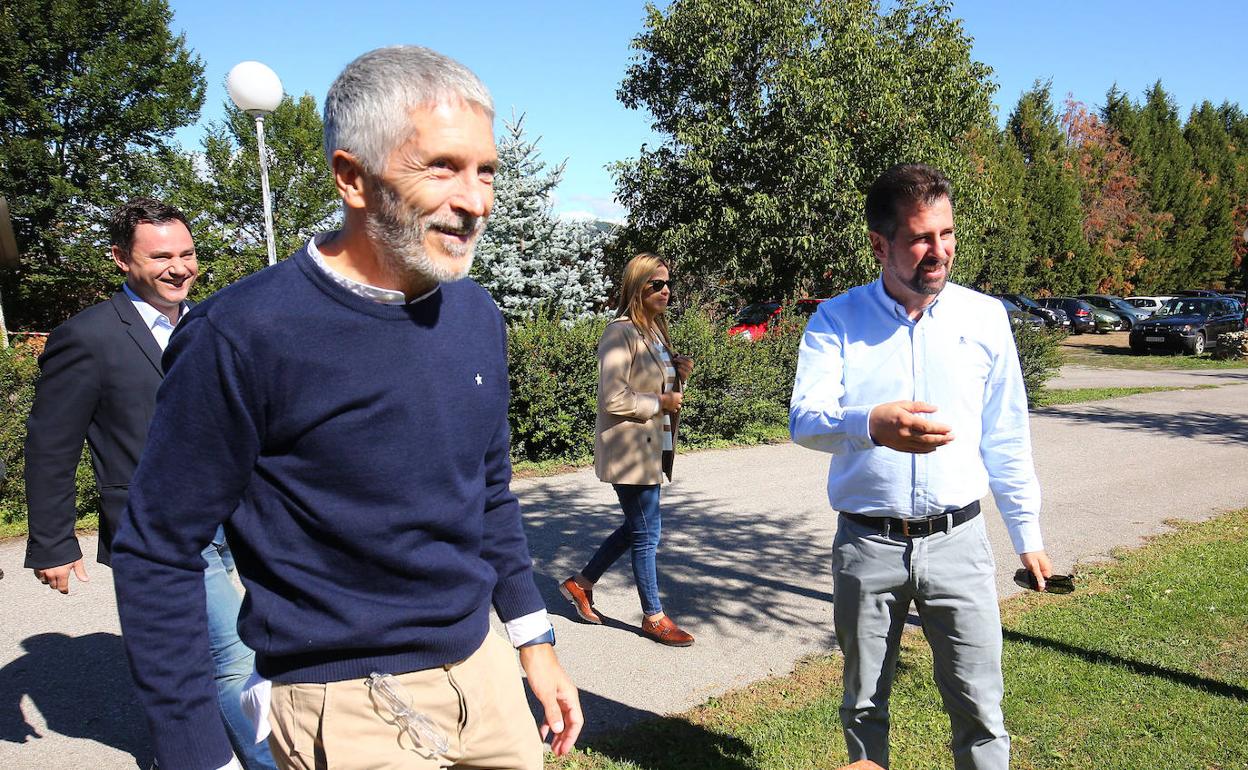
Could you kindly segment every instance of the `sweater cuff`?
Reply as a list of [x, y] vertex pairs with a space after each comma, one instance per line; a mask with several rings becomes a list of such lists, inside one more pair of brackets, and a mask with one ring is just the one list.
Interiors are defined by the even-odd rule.
[[532, 570], [526, 569], [505, 579], [500, 579], [493, 592], [493, 603], [500, 620], [506, 623], [546, 608], [544, 601], [534, 582]]
[[160, 724], [149, 724], [156, 757], [160, 767], [181, 768], [188, 770], [216, 770], [229, 766], [235, 757], [224, 727], [218, 704], [214, 701], [206, 706], [184, 714], [182, 719], [167, 721]]

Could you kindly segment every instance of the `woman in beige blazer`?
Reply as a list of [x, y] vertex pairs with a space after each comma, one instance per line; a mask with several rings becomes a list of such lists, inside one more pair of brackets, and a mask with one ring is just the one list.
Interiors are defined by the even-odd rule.
[[595, 438], [595, 469], [600, 480], [613, 484], [624, 514], [624, 523], [605, 540], [582, 571], [564, 581], [560, 589], [584, 621], [597, 624], [603, 622], [592, 606], [592, 588], [604, 572], [626, 551], [631, 552], [633, 572], [644, 615], [642, 633], [656, 641], [671, 646], [690, 646], [695, 639], [663, 613], [658, 590], [656, 554], [661, 534], [660, 487], [663, 475], [671, 476], [683, 384], [692, 370], [693, 360], [672, 353], [664, 314], [671, 296], [669, 265], [655, 254], [640, 253], [624, 267], [619, 312], [605, 330], [598, 347], [599, 376]]

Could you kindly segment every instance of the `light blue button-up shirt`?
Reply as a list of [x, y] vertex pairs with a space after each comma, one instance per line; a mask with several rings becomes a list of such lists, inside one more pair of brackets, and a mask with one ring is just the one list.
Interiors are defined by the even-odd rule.
[[[924, 517], [960, 508], [992, 492], [1017, 553], [1044, 550], [1039, 526], [1040, 490], [1032, 459], [1025, 389], [1009, 320], [1000, 301], [950, 282], [916, 321], [876, 281], [820, 304], [803, 337], [790, 412], [790, 433], [796, 444], [832, 454], [827, 483], [828, 499], [835, 510], [878, 516]], [[900, 400], [924, 401], [939, 408], [928, 418], [951, 426], [955, 440], [927, 454], [911, 454], [876, 445], [869, 436], [869, 414], [875, 405]]]

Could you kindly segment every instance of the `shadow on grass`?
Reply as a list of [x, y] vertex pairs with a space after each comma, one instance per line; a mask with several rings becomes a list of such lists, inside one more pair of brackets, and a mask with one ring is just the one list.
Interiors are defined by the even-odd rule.
[[1046, 649], [1080, 658], [1095, 665], [1110, 665], [1126, 669], [1139, 675], [1165, 679], [1179, 684], [1248, 703], [1248, 689], [1227, 683], [1122, 657], [1101, 651], [1086, 649], [1055, 640], [1003, 629], [1004, 639]]
[[[635, 708], [586, 690], [579, 692], [582, 709], [587, 719], [577, 749], [621, 761], [633, 762], [643, 770], [755, 770], [757, 765], [748, 761], [753, 753], [748, 744], [733, 736], [716, 732], [678, 717], [657, 717], [654, 713]], [[526, 688], [530, 710], [540, 724], [540, 707], [530, 690]]]
[[[753, 749], [739, 738], [712, 730], [676, 717], [665, 717], [635, 725], [626, 735], [592, 738], [582, 747], [617, 761], [630, 761], [644, 770], [754, 770], [758, 767], [753, 760]], [[596, 697], [590, 694], [591, 701]]]

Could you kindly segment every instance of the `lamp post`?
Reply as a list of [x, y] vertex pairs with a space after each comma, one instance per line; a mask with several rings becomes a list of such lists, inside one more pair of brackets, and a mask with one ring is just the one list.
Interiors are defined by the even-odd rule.
[[264, 117], [275, 110], [282, 100], [283, 92], [280, 80], [274, 71], [258, 61], [244, 61], [234, 66], [227, 75], [227, 91], [236, 106], [254, 118], [256, 126], [268, 259], [268, 265], [275, 265], [276, 258], [268, 177], [268, 163], [264, 135]]

